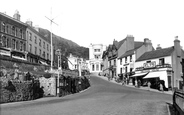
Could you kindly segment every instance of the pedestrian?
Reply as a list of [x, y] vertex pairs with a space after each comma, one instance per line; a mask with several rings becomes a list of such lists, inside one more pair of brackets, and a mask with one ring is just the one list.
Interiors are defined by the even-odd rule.
[[139, 79], [137, 83], [138, 84], [138, 88], [140, 88], [141, 82]]
[[148, 90], [150, 91], [151, 82], [148, 81]]
[[135, 80], [135, 87], [137, 87], [137, 80]]
[[164, 92], [163, 87], [163, 86], [160, 82], [160, 91]]

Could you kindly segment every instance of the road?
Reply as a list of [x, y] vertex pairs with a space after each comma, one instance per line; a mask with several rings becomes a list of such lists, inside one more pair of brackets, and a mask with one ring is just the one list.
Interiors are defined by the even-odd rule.
[[160, 93], [143, 90], [137, 88], [133, 88], [119, 85], [94, 76], [91, 76], [91, 87], [85, 91], [80, 93], [70, 95], [63, 97], [54, 97], [44, 98], [32, 101], [22, 102], [7, 104], [1, 104], [1, 115], [169, 115], [168, 111], [167, 104], [172, 102], [172, 96], [167, 94]]

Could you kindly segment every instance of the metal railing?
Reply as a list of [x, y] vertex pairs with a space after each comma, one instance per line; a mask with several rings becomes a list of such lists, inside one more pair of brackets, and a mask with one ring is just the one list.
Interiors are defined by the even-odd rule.
[[173, 95], [173, 104], [175, 111], [176, 115], [184, 115], [184, 91], [180, 90], [176, 90]]

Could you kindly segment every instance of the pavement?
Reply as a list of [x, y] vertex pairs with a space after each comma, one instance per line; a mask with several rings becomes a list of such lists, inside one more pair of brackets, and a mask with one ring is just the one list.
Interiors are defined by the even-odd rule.
[[[149, 90], [148, 87], [141, 87], [143, 86], [139, 87], [138, 89], [147, 90], [154, 92], [162, 93], [166, 94], [173, 95], [173, 92], [171, 91], [164, 91], [164, 92], [154, 89], [150, 88]], [[105, 76], [96, 76], [98, 77], [108, 81], [114, 83], [121, 85], [122, 85], [122, 83], [118, 83], [114, 80], [116, 79], [113, 79], [109, 81], [107, 77]], [[138, 88], [133, 85], [125, 85], [123, 86], [134, 88]]]

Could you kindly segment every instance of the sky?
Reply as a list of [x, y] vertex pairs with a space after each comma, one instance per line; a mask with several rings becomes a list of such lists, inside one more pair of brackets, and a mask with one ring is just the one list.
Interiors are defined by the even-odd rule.
[[90, 44], [102, 44], [107, 46], [113, 43], [114, 39], [118, 41], [122, 40], [128, 35], [133, 35], [136, 42], [137, 41], [142, 41], [146, 38], [149, 38], [152, 42], [153, 46], [156, 48], [159, 43], [162, 48], [170, 47], [174, 45], [175, 36], [177, 36], [180, 41], [180, 45], [184, 48], [184, 0], [4, 0], [0, 3], [5, 4], [0, 6], [0, 12], [6, 12], [7, 15], [12, 16], [17, 9], [21, 16], [21, 21], [25, 22], [30, 19], [33, 23], [33, 26], [38, 26], [45, 29], [51, 30], [50, 21], [46, 17], [52, 19], [57, 24], [52, 24], [52, 32], [57, 35], [72, 41], [80, 45], [80, 46], [89, 47]]

